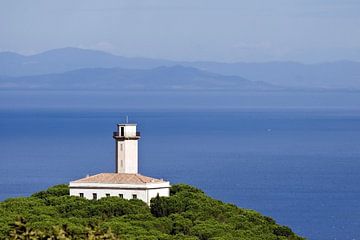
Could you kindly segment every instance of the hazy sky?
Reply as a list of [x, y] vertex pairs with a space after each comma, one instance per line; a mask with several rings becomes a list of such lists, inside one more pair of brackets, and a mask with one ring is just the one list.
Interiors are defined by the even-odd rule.
[[360, 0], [216, 0], [77, 0], [61, 0], [57, 1], [41, 0], [24, 1], [0, 0], [0, 51], [13, 51], [25, 54], [31, 54], [50, 49], [70, 46], [104, 50], [118, 55], [173, 59], [182, 60], [250, 61], [291, 60], [306, 62], [328, 61], [346, 59], [360, 61]]

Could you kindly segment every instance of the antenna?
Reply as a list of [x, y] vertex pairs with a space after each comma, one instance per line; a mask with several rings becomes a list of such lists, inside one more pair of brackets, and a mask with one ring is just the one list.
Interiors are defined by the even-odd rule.
[[126, 116], [126, 122], [128, 125], [128, 116]]

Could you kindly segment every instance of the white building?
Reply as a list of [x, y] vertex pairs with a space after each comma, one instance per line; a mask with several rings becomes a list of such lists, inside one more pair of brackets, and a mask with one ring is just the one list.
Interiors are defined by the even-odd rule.
[[116, 169], [115, 173], [102, 173], [70, 182], [70, 195], [83, 197], [89, 199], [99, 199], [105, 197], [115, 196], [127, 199], [138, 198], [150, 205], [151, 198], [158, 196], [169, 196], [170, 183], [161, 179], [157, 179], [150, 177], [144, 176], [138, 173], [138, 141], [140, 138], [140, 133], [136, 131], [136, 124], [118, 124], [117, 132], [114, 132], [113, 137], [115, 140], [116, 145], [115, 150], [115, 163]]

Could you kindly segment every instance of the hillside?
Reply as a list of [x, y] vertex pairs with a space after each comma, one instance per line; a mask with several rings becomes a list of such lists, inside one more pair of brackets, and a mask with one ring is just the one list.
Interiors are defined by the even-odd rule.
[[9, 199], [0, 203], [0, 239], [145, 239], [187, 239], [191, 240], [252, 239], [276, 240], [287, 239], [303, 239], [295, 235], [288, 227], [276, 224], [274, 220], [269, 217], [263, 216], [252, 210], [242, 209], [230, 204], [223, 203], [205, 195], [202, 191], [186, 185], [174, 185], [171, 189], [171, 196], [167, 198], [159, 197], [152, 200], [150, 208], [140, 200], [127, 200], [114, 197], [105, 198], [97, 201], [89, 200], [68, 195], [69, 190], [66, 185], [60, 185], [35, 194], [30, 197]]
[[281, 88], [266, 83], [252, 81], [236, 76], [226, 76], [199, 70], [195, 68], [179, 66], [174, 66], [170, 67], [161, 67], [143, 70], [137, 69], [109, 68], [99, 68], [81, 69], [63, 73], [16, 77], [0, 77], [0, 90], [16, 90], [20, 89], [31, 90], [148, 90], [243, 90], [272, 90]]

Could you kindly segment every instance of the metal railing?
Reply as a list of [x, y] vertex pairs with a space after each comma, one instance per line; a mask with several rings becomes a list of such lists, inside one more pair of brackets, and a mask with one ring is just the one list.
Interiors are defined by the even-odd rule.
[[[113, 137], [131, 137], [133, 136], [121, 136], [120, 133], [121, 132], [113, 132]], [[140, 132], [136, 132], [136, 137], [140, 137]]]

